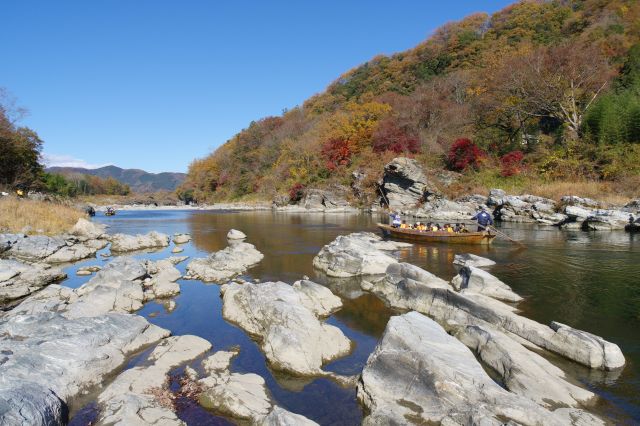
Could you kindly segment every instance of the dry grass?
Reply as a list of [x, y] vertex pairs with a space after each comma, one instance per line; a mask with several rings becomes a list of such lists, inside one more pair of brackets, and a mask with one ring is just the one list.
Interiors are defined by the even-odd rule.
[[59, 234], [67, 231], [76, 223], [78, 219], [85, 216], [84, 212], [77, 209], [59, 204], [49, 202], [24, 199], [20, 199], [13, 197], [2, 197], [0, 200], [0, 232], [4, 232], [19, 233], [25, 231], [29, 234], [40, 233], [51, 235]]
[[576, 195], [580, 197], [591, 198], [606, 204], [619, 205], [623, 205], [629, 202], [634, 194], [628, 191], [632, 188], [624, 188], [622, 184], [615, 182], [583, 181], [578, 181], [572, 182], [562, 181], [560, 182], [534, 183], [527, 188], [529, 193], [552, 199], [559, 201], [562, 196], [567, 195]]

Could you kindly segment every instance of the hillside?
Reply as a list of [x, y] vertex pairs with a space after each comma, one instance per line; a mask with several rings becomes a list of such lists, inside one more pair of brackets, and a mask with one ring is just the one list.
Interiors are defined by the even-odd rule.
[[362, 178], [363, 204], [373, 200], [384, 164], [399, 154], [415, 158], [432, 172], [446, 169], [462, 172], [456, 191], [484, 190], [493, 184], [513, 189], [566, 182], [621, 182], [634, 189], [640, 182], [640, 2], [633, 0], [567, 0], [559, 1], [521, 1], [492, 15], [478, 13], [439, 28], [426, 41], [407, 51], [388, 56], [378, 56], [339, 77], [326, 90], [278, 117], [268, 117], [255, 121], [207, 157], [194, 161], [179, 192], [183, 197], [211, 201], [254, 197], [266, 199], [302, 188], [351, 183], [354, 172]]
[[124, 169], [114, 166], [107, 166], [95, 169], [91, 169], [72, 167], [52, 167], [45, 169], [49, 173], [67, 175], [76, 174], [80, 174], [97, 176], [103, 178], [113, 178], [120, 182], [128, 185], [133, 192], [143, 192], [174, 191], [184, 180], [186, 175], [182, 173], [162, 172], [164, 173], [149, 173], [139, 169]]

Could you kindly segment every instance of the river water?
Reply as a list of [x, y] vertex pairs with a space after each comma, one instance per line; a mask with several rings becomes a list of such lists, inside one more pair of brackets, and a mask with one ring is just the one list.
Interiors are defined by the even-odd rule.
[[[398, 253], [402, 260], [415, 264], [449, 281], [455, 274], [452, 263], [455, 254], [469, 252], [490, 258], [498, 263], [489, 270], [526, 299], [519, 306], [523, 315], [544, 323], [555, 320], [601, 336], [619, 345], [628, 362], [622, 371], [613, 373], [595, 372], [558, 357], [549, 357], [571, 377], [601, 396], [593, 410], [612, 423], [632, 424], [640, 422], [640, 236], [621, 232], [590, 233], [529, 225], [504, 224], [502, 230], [527, 245], [525, 250], [505, 241], [496, 241], [491, 247], [481, 246], [416, 245]], [[327, 286], [343, 299], [344, 307], [327, 321], [340, 328], [354, 343], [354, 350], [350, 355], [330, 363], [325, 369], [343, 374], [359, 374], [378, 341], [392, 312], [374, 296], [360, 292], [358, 280], [338, 281], [329, 279], [313, 269], [311, 261], [321, 248], [339, 235], [365, 230], [375, 232], [376, 216], [345, 214], [305, 214], [217, 211], [166, 211], [122, 211], [112, 217], [97, 216], [96, 220], [110, 225], [109, 232], [144, 233], [154, 230], [165, 233], [188, 232], [194, 238], [180, 255], [203, 257], [226, 246], [226, 234], [231, 227], [245, 232], [249, 239], [265, 256], [261, 263], [247, 272], [246, 279], [279, 280], [291, 283], [305, 275]], [[293, 412], [301, 414], [323, 425], [352, 425], [360, 423], [363, 413], [356, 400], [355, 389], [345, 389], [328, 379], [303, 379], [284, 376], [269, 369], [257, 344], [239, 328], [222, 319], [219, 285], [181, 279], [181, 294], [175, 298], [176, 308], [170, 313], [161, 302], [148, 302], [138, 313], [153, 323], [170, 330], [174, 335], [193, 334], [209, 340], [216, 351], [239, 346], [241, 354], [233, 360], [232, 371], [256, 373], [264, 377], [273, 398], [277, 404]], [[228, 420], [186, 402], [180, 406], [178, 415], [190, 425], [229, 424]], [[81, 425], [91, 419], [95, 406], [89, 399], [72, 405], [72, 424]], [[62, 284], [77, 288], [91, 277], [76, 277], [77, 267], [106, 262], [100, 257], [67, 267], [68, 279]], [[161, 251], [135, 255], [142, 258], [158, 259], [170, 256], [171, 246]], [[128, 367], [136, 364], [139, 357], [129, 361]], [[177, 266], [183, 273], [187, 261]]]

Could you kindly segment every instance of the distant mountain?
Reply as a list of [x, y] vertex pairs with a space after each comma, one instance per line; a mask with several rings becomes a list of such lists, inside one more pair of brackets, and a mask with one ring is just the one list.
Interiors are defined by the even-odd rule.
[[107, 166], [95, 169], [90, 169], [75, 167], [50, 167], [46, 169], [46, 172], [65, 175], [76, 174], [82, 174], [98, 176], [104, 178], [111, 177], [129, 186], [133, 192], [174, 191], [184, 180], [187, 174], [181, 173], [168, 172], [156, 173], [151, 173], [138, 169], [123, 169], [116, 166]]

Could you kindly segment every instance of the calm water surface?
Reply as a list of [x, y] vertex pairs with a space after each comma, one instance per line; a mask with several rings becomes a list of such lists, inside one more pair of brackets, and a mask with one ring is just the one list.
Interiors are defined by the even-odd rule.
[[[527, 299], [520, 306], [524, 315], [544, 323], [554, 320], [594, 333], [620, 345], [628, 363], [620, 373], [595, 372], [554, 356], [551, 361], [561, 366], [570, 376], [601, 396], [594, 410], [613, 423], [639, 423], [640, 417], [640, 237], [621, 232], [588, 233], [558, 230], [554, 228], [506, 224], [502, 229], [513, 237], [526, 243], [528, 248], [523, 250], [507, 242], [498, 241], [490, 247], [476, 246], [416, 245], [399, 253], [402, 260], [415, 264], [449, 281], [455, 273], [452, 264], [455, 253], [469, 252], [488, 257], [499, 263], [490, 271]], [[124, 211], [113, 217], [98, 216], [96, 220], [110, 225], [109, 232], [142, 233], [155, 230], [166, 233], [187, 232], [192, 234], [193, 240], [180, 255], [198, 257], [226, 247], [226, 234], [230, 228], [240, 229], [265, 256], [261, 263], [248, 271], [246, 278], [265, 280], [279, 280], [291, 283], [305, 275], [326, 285], [343, 299], [344, 308], [329, 318], [328, 322], [340, 328], [354, 343], [354, 350], [350, 355], [330, 363], [326, 369], [343, 374], [356, 374], [360, 372], [381, 335], [392, 312], [375, 297], [361, 292], [357, 280], [332, 280], [313, 270], [312, 259], [320, 249], [339, 235], [362, 230], [374, 231], [377, 218], [366, 215], [318, 214], [291, 214], [264, 212]], [[355, 398], [355, 390], [343, 388], [328, 379], [303, 379], [284, 376], [269, 369], [257, 344], [240, 329], [222, 319], [218, 285], [182, 280], [180, 295], [175, 298], [176, 309], [169, 313], [162, 303], [148, 302], [139, 313], [153, 323], [170, 330], [176, 335], [193, 334], [209, 340], [216, 351], [238, 346], [241, 354], [233, 361], [232, 370], [239, 372], [254, 372], [264, 377], [274, 400], [290, 411], [304, 415], [322, 424], [358, 425], [364, 415]], [[189, 424], [227, 424], [226, 420], [186, 402], [180, 405], [179, 416]], [[77, 277], [74, 272], [80, 266], [105, 263], [101, 257], [73, 265], [67, 269], [70, 278], [64, 284], [76, 288], [91, 277]], [[160, 259], [170, 256], [170, 247], [159, 252], [135, 255], [142, 258]], [[128, 364], [133, 367], [142, 357], [137, 357]], [[95, 406], [84, 400], [86, 411]], [[82, 424], [80, 413], [73, 424]], [[186, 261], [177, 267], [184, 272]]]

